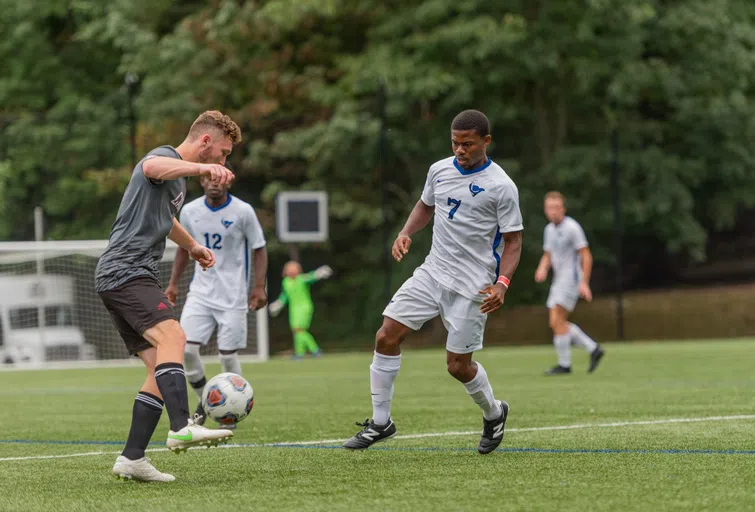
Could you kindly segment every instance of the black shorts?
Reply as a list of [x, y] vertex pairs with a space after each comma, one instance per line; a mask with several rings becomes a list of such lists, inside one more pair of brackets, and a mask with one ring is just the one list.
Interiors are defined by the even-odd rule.
[[175, 311], [157, 281], [148, 277], [139, 277], [125, 283], [116, 289], [100, 292], [99, 294], [112, 319], [115, 326], [125, 343], [130, 355], [136, 355], [140, 352], [153, 346], [142, 336], [145, 331], [163, 321], [175, 318]]

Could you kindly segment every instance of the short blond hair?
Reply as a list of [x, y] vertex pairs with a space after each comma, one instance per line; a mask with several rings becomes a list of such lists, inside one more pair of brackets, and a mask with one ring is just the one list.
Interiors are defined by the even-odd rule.
[[566, 198], [561, 192], [557, 191], [550, 191], [545, 195], [544, 200], [553, 199], [557, 199], [561, 201], [564, 207], [566, 206]]
[[217, 110], [203, 112], [193, 123], [189, 131], [189, 137], [193, 140], [209, 130], [214, 130], [219, 132], [230, 139], [233, 144], [241, 143], [242, 139], [241, 133], [237, 124], [228, 116]]

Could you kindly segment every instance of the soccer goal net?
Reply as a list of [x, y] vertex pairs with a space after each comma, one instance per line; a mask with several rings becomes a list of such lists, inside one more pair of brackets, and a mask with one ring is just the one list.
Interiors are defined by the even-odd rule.
[[[98, 259], [107, 247], [107, 240], [88, 241], [14, 242], [0, 242], [0, 368], [19, 367], [53, 368], [69, 366], [95, 366], [136, 361], [129, 357], [124, 345], [113, 325], [109, 314], [94, 290], [94, 274]], [[268, 356], [268, 335], [267, 308], [247, 314], [248, 328], [248, 346], [242, 353], [245, 360], [266, 360]], [[161, 285], [165, 288], [169, 279], [177, 246], [169, 241], [160, 267]], [[189, 265], [181, 280], [176, 312], [180, 315], [193, 272], [193, 265]], [[201, 350], [204, 355], [217, 356], [217, 348], [214, 338]]]

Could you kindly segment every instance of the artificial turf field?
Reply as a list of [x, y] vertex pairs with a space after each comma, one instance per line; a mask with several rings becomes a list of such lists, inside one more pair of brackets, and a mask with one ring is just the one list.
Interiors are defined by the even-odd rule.
[[[0, 422], [0, 511], [106, 511], [307, 510], [426, 511], [529, 510], [664, 510], [755, 511], [755, 340], [610, 344], [598, 372], [586, 375], [587, 355], [574, 350], [574, 375], [543, 377], [542, 373], [556, 358], [551, 347], [493, 348], [479, 352], [497, 395], [512, 405], [502, 449], [483, 457], [475, 451], [482, 425], [481, 415], [460, 384], [447, 375], [442, 350], [406, 350], [396, 386], [393, 413], [399, 436], [361, 453], [342, 450], [339, 442], [359, 430], [353, 423], [370, 415], [368, 353], [336, 355], [305, 361], [272, 360], [264, 364], [246, 364], [244, 370], [256, 393], [253, 414], [235, 431], [234, 446], [175, 455], [162, 448], [169, 425], [164, 413], [149, 456], [157, 468], [178, 478], [168, 485], [116, 481], [109, 472], [127, 434], [133, 398], [144, 373], [138, 368], [0, 372], [0, 395], [4, 413]], [[209, 365], [208, 376], [220, 368]]]

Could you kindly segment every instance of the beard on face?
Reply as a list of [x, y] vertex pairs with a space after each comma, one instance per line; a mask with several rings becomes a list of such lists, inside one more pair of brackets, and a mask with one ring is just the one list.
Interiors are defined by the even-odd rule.
[[211, 163], [216, 163], [218, 162], [213, 162], [212, 153], [212, 149], [213, 148], [210, 147], [203, 149], [199, 152], [198, 157], [199, 163], [204, 163], [202, 164]]

